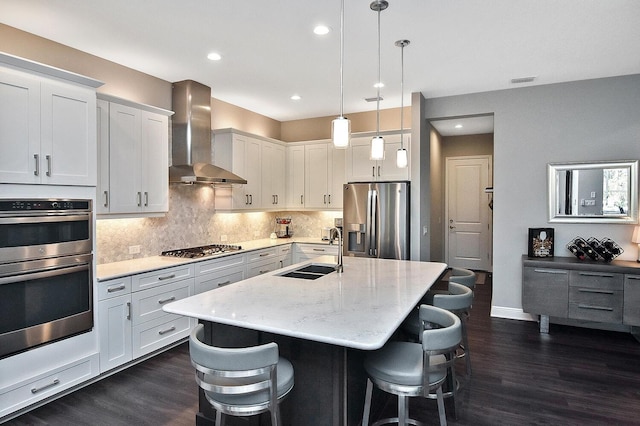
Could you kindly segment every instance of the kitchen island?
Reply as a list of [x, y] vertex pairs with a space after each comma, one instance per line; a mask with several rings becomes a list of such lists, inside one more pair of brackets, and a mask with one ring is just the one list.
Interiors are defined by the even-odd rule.
[[[295, 369], [295, 389], [282, 407], [284, 424], [327, 425], [346, 425], [357, 424], [362, 411], [365, 383], [362, 359], [366, 352], [383, 346], [422, 297], [444, 272], [447, 265], [440, 263], [345, 257], [343, 273], [332, 272], [313, 280], [282, 276], [309, 264], [336, 265], [335, 256], [322, 256], [315, 259], [180, 300], [163, 306], [165, 311], [196, 318], [205, 324], [205, 333], [209, 343], [222, 346], [249, 346], [269, 341], [277, 341], [282, 355], [290, 359]], [[206, 424], [206, 419], [214, 417], [208, 403], [201, 395], [198, 424]]]

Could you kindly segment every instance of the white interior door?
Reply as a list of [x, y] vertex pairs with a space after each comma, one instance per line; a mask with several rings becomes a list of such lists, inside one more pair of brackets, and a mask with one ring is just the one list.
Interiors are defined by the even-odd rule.
[[492, 195], [485, 192], [485, 188], [490, 187], [491, 167], [491, 156], [478, 156], [476, 157], [451, 157], [446, 159], [446, 196], [445, 201], [447, 230], [445, 243], [447, 256], [446, 261], [450, 267], [458, 267], [477, 270], [491, 271], [491, 253], [492, 227], [489, 203]]

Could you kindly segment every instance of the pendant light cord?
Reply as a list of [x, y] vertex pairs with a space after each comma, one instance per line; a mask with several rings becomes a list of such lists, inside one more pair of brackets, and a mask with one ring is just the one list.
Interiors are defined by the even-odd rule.
[[380, 96], [381, 74], [381, 49], [380, 44], [381, 46], [380, 39], [380, 14], [381, 10], [379, 6], [377, 13], [378, 17], [377, 27], [378, 25], [378, 70], [377, 93], [377, 106], [376, 127], [377, 125], [376, 136], [379, 137], [380, 135], [380, 110], [379, 106], [380, 102]]
[[403, 42], [401, 45], [401, 149], [404, 149], [403, 141], [404, 139], [404, 130], [403, 126], [404, 120], [404, 105], [403, 101], [404, 97], [404, 49], [405, 45]]
[[344, 103], [343, 78], [343, 73], [344, 51], [344, 0], [342, 0], [341, 4], [340, 35], [341, 33], [340, 48], [340, 97], [341, 101], [340, 106], [340, 118], [344, 117], [343, 110]]

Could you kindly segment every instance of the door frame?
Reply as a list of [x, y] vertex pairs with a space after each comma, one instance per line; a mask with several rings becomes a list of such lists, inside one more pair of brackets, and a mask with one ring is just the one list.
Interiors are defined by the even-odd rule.
[[[444, 172], [444, 183], [445, 219], [443, 222], [443, 228], [445, 237], [444, 252], [444, 257], [445, 261], [450, 267], [449, 250], [449, 232], [448, 228], [449, 224], [449, 168], [450, 160], [488, 159], [488, 165], [487, 190], [485, 192], [487, 196], [487, 204], [493, 204], [493, 156], [488, 154], [484, 155], [453, 156], [445, 157], [444, 160], [445, 165]], [[487, 216], [488, 228], [486, 245], [488, 249], [487, 272], [492, 272], [493, 260], [493, 209], [490, 208]], [[492, 191], [487, 191], [489, 187]]]

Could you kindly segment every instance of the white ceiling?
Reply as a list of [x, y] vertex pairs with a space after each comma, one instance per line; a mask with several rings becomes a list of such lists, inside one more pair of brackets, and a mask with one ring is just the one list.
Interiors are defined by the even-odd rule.
[[[274, 0], [270, 2], [251, 0], [0, 0], [0, 22], [127, 66], [169, 81], [192, 79], [211, 86], [213, 97], [281, 121], [313, 117], [338, 115], [340, 109], [339, 36], [340, 0]], [[567, 81], [640, 73], [640, 1], [634, 0], [389, 0], [389, 8], [381, 13], [382, 92], [381, 110], [400, 106], [400, 49], [393, 44], [397, 39], [409, 39], [411, 43], [405, 50], [405, 106], [410, 102], [409, 92], [421, 91], [428, 98]], [[376, 109], [375, 103], [367, 103], [363, 99], [377, 96], [373, 85], [377, 77], [377, 13], [369, 9], [370, 0], [345, 0], [345, 51], [344, 76], [345, 114]], [[313, 35], [312, 28], [322, 22], [334, 30], [325, 37]], [[513, 85], [510, 79], [536, 76], [534, 83]], [[224, 57], [218, 62], [208, 61], [205, 55], [215, 50]], [[294, 102], [288, 98], [298, 93], [303, 99]]]

